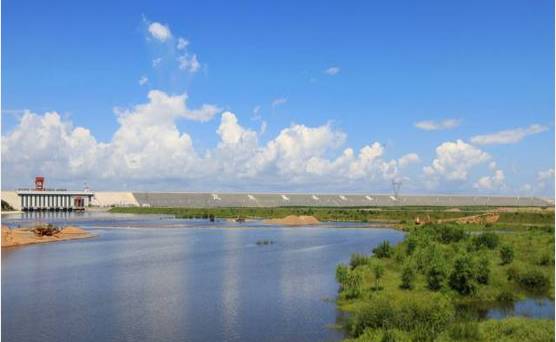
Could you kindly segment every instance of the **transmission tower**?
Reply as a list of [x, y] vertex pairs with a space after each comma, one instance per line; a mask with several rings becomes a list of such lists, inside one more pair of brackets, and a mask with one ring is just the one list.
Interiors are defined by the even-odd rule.
[[394, 197], [397, 199], [399, 198], [399, 192], [402, 184], [402, 180], [400, 179], [392, 179], [392, 188]]

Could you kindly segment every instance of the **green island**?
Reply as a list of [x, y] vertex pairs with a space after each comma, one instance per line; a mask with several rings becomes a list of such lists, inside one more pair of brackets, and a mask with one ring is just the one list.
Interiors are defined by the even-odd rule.
[[511, 306], [517, 301], [528, 298], [547, 298], [554, 301], [554, 208], [422, 207], [348, 208], [298, 207], [260, 208], [223, 208], [201, 209], [177, 208], [137, 208], [112, 208], [113, 213], [168, 214], [180, 218], [278, 218], [290, 215], [311, 215], [322, 221], [351, 221], [369, 224], [380, 223], [406, 232], [404, 241], [393, 247], [386, 240], [365, 255], [357, 254], [352, 255], [349, 265], [339, 264], [336, 270], [336, 278], [340, 286], [337, 307], [348, 314], [338, 326], [346, 331], [349, 341], [554, 341], [554, 320], [522, 317], [511, 317], [498, 320], [483, 317], [486, 310]]

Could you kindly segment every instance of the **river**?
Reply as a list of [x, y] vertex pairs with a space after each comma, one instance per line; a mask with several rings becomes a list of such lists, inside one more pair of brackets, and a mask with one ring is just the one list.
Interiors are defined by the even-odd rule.
[[[4, 217], [2, 222], [11, 226], [24, 225], [38, 220], [60, 224], [76, 224], [98, 235], [91, 239], [2, 249], [2, 341], [9, 341], [198, 341], [332, 341], [342, 339], [344, 333], [331, 327], [341, 315], [336, 309], [334, 301], [338, 288], [334, 278], [336, 264], [348, 261], [352, 253], [370, 253], [371, 249], [385, 239], [395, 244], [403, 239], [403, 233], [390, 229], [358, 229], [356, 224], [325, 224], [317, 227], [291, 228], [263, 225], [257, 221], [240, 224], [222, 220], [212, 223], [205, 220], [183, 220], [160, 216], [117, 215], [106, 213], [79, 214], [40, 216], [27, 214]], [[271, 245], [256, 245], [259, 240], [271, 240]]]

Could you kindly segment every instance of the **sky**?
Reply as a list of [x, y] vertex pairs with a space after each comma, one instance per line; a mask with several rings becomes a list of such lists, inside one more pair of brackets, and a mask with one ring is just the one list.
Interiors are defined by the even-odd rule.
[[85, 184], [96, 190], [179, 191], [242, 191], [391, 193], [393, 180], [402, 183], [400, 193], [491, 194], [554, 196], [554, 6], [552, 1], [359, 1], [201, 2], [179, 1], [11, 1], [2, 1], [2, 92], [2, 190], [31, 186], [35, 174], [44, 176], [49, 187], [81, 187]]

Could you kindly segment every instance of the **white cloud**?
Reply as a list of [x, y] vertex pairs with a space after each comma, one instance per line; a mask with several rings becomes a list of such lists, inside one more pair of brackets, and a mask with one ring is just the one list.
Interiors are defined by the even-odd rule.
[[261, 111], [261, 107], [262, 106], [258, 105], [253, 108], [253, 117], [252, 115], [251, 120], [257, 121], [262, 119], [262, 117], [260, 113]]
[[[82, 184], [85, 179], [91, 184], [112, 184], [114, 188], [121, 188], [124, 182], [132, 187], [141, 186], [162, 190], [179, 185], [186, 189], [204, 190], [225, 187], [260, 190], [283, 189], [333, 191], [350, 189], [360, 191], [368, 187], [369, 191], [389, 191], [391, 179], [408, 179], [400, 170], [420, 160], [418, 154], [410, 153], [395, 159], [385, 159], [385, 147], [378, 142], [373, 142], [356, 149], [344, 146], [347, 138], [346, 134], [329, 124], [311, 127], [301, 124], [294, 124], [283, 129], [263, 144], [258, 139], [266, 131], [266, 121], [256, 131], [241, 125], [236, 115], [231, 112], [222, 113], [217, 130], [218, 144], [200, 153], [196, 150], [190, 134], [177, 128], [178, 121], [186, 119], [204, 121], [214, 117], [221, 110], [213, 105], [203, 105], [194, 109], [187, 107], [187, 95], [170, 95], [158, 90], [148, 92], [148, 101], [129, 108], [115, 109], [119, 127], [107, 143], [98, 142], [88, 129], [76, 127], [55, 113], [41, 115], [25, 112], [16, 128], [2, 137], [3, 171], [5, 186], [21, 186], [23, 179], [31, 179], [36, 174], [43, 174], [51, 179], [56, 176], [64, 183]], [[427, 169], [431, 178], [463, 180], [471, 167], [490, 158], [487, 154], [461, 141], [443, 143], [437, 149], [437, 157]], [[501, 177], [495, 174], [490, 181], [494, 183]], [[486, 186], [487, 180], [477, 182]]]
[[277, 98], [272, 101], [272, 107], [274, 108], [276, 107], [287, 103], [287, 98], [281, 97], [283, 98]]
[[190, 57], [188, 54], [180, 56], [177, 58], [179, 65], [179, 69], [193, 73], [195, 73], [200, 70], [201, 65], [198, 60], [196, 54], [194, 54]]
[[138, 80], [139, 85], [143, 86], [144, 85], [147, 83], [148, 83], [148, 77], [144, 76], [142, 76], [139, 80], [139, 82]]
[[443, 179], [450, 181], [463, 181], [467, 180], [468, 174], [471, 168], [490, 159], [490, 155], [471, 145], [459, 140], [453, 142], [447, 142], [443, 143], [436, 148], [436, 156], [431, 165], [423, 168], [425, 175], [434, 180]]
[[398, 159], [398, 163], [400, 167], [404, 167], [410, 164], [420, 162], [420, 158], [419, 157], [416, 153], [410, 153], [403, 156]]
[[539, 182], [543, 182], [549, 180], [554, 180], [555, 172], [553, 168], [549, 168], [551, 169], [543, 170], [539, 171], [537, 174], [537, 179]]
[[181, 37], [178, 40], [176, 47], [179, 51], [180, 50], [186, 49], [189, 44], [189, 41]]
[[501, 131], [490, 134], [473, 136], [470, 141], [475, 144], [485, 145], [488, 144], [511, 144], [519, 142], [527, 136], [540, 133], [546, 131], [548, 127], [537, 124], [533, 124], [526, 128], [519, 128]]
[[161, 63], [162, 59], [163, 58], [158, 57], [160, 58], [156, 58], [152, 60], [152, 66], [155, 67], [156, 67]]
[[473, 188], [481, 190], [495, 190], [504, 187], [505, 176], [503, 170], [495, 170], [493, 176], [485, 176], [480, 178], [474, 183]]
[[336, 66], [331, 66], [333, 67], [330, 67], [325, 70], [324, 69], [324, 73], [328, 75], [333, 76], [337, 75], [340, 71], [340, 68]]
[[457, 119], [447, 119], [440, 121], [436, 121], [428, 120], [416, 122], [414, 125], [418, 128], [424, 130], [430, 131], [435, 130], [441, 130], [452, 129], [457, 127], [461, 124], [461, 120]]
[[162, 42], [164, 42], [171, 38], [172, 36], [170, 29], [168, 26], [157, 22], [149, 23], [148, 30], [152, 37]]

